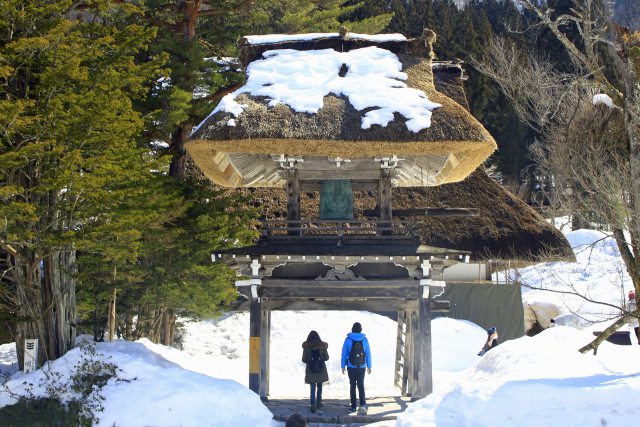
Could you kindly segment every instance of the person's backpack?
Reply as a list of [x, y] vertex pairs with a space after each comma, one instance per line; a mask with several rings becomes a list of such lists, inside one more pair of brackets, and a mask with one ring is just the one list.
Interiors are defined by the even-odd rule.
[[311, 352], [310, 359], [308, 364], [310, 371], [314, 373], [318, 373], [322, 371], [325, 365], [324, 360], [322, 360], [322, 355], [320, 349], [312, 349]]
[[353, 366], [357, 367], [361, 367], [365, 362], [365, 358], [364, 349], [362, 341], [352, 340], [352, 346], [349, 355], [349, 361]]

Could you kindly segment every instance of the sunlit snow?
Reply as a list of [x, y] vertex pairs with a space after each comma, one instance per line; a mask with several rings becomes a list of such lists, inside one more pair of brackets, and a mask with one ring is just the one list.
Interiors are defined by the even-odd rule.
[[[633, 340], [630, 346], [618, 346], [604, 342], [596, 355], [579, 353], [577, 349], [594, 339], [590, 328], [555, 326], [537, 335], [501, 343], [482, 357], [476, 355], [486, 339], [486, 331], [471, 322], [440, 318], [432, 321], [434, 393], [411, 404], [398, 418], [397, 427], [523, 426], [528, 427], [628, 426], [636, 424], [640, 411], [635, 397], [640, 394], [640, 346]], [[271, 414], [257, 396], [248, 389], [249, 313], [230, 313], [218, 318], [200, 322], [186, 322], [182, 339], [183, 350], [153, 344], [148, 341], [99, 343], [96, 349], [122, 370], [120, 377], [129, 381], [110, 381], [103, 390], [105, 410], [98, 414], [101, 426], [250, 426], [279, 427], [285, 424], [271, 420]], [[272, 313], [270, 399], [298, 397], [305, 409], [308, 389], [304, 382], [301, 343], [314, 328], [329, 345], [329, 382], [324, 391], [325, 399], [348, 398], [348, 381], [339, 370], [339, 349], [353, 322], [360, 321], [372, 347], [372, 373], [364, 379], [368, 396], [397, 396], [399, 392], [393, 387], [396, 323], [387, 317], [367, 312], [276, 312]], [[580, 230], [566, 234], [576, 251], [578, 263], [547, 263], [519, 271], [520, 280], [530, 274], [530, 281], [541, 286], [547, 278], [560, 277], [573, 280], [578, 287], [616, 304], [629, 285], [624, 275], [619, 276], [619, 255], [609, 236], [597, 231]], [[14, 392], [24, 391], [26, 381], [35, 384], [34, 394], [41, 395], [43, 391], [37, 384], [44, 376], [42, 369], [28, 375], [17, 371], [14, 344], [0, 345], [0, 371], [13, 375], [6, 385]], [[524, 289], [525, 302], [535, 292], [537, 301], [565, 314], [597, 311], [592, 304], [581, 303], [546, 292]], [[81, 354], [77, 348], [50, 365], [67, 377]], [[15, 401], [6, 393], [0, 392], [0, 407]], [[534, 268], [543, 268], [544, 274], [535, 273]]]
[[[374, 125], [387, 126], [397, 113], [405, 117], [407, 129], [415, 133], [430, 127], [432, 110], [442, 106], [429, 100], [424, 92], [407, 86], [404, 82], [407, 78], [396, 55], [384, 49], [373, 47], [368, 47], [345, 52], [338, 52], [332, 49], [302, 51], [286, 49], [268, 51], [263, 54], [263, 59], [252, 62], [247, 69], [247, 81], [244, 86], [223, 98], [210, 116], [220, 111], [228, 112], [238, 117], [247, 106], [237, 102], [235, 98], [244, 93], [267, 98], [269, 107], [284, 103], [297, 112], [316, 114], [323, 106], [323, 98], [330, 94], [346, 96], [353, 107], [359, 111], [371, 108], [361, 119], [361, 129], [368, 129]], [[206, 120], [193, 130], [198, 130]]]

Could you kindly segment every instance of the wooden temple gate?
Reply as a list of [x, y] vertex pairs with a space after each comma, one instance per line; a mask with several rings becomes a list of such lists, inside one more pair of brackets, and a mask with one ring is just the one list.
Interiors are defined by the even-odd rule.
[[[282, 222], [262, 222], [262, 236], [254, 246], [224, 250], [213, 255], [213, 260], [231, 265], [242, 278], [236, 282], [237, 289], [250, 300], [250, 388], [264, 398], [268, 396], [270, 313], [275, 310], [357, 310], [398, 312], [397, 382], [404, 393], [418, 399], [432, 392], [431, 359], [431, 312], [447, 309], [447, 303], [433, 301], [444, 289], [444, 282], [433, 281], [433, 272], [447, 256], [466, 256], [470, 253], [423, 246], [415, 232], [416, 222], [393, 220], [392, 187], [426, 187], [461, 181], [470, 174], [497, 148], [494, 140], [463, 106], [435, 89], [432, 67], [434, 33], [426, 28], [420, 38], [408, 39], [400, 35], [352, 35], [343, 27], [338, 33], [283, 36], [251, 36], [240, 39], [240, 58], [249, 82], [256, 67], [264, 67], [270, 77], [273, 71], [291, 67], [301, 72], [288, 73], [278, 82], [257, 80], [226, 96], [215, 111], [196, 128], [185, 146], [194, 165], [211, 181], [226, 187], [286, 188], [288, 213]], [[315, 93], [320, 80], [346, 88], [322, 95], [321, 108], [297, 108], [282, 95], [284, 85], [294, 92], [310, 82], [313, 86], [303, 90]], [[375, 220], [353, 219], [353, 191], [376, 193]], [[318, 218], [301, 218], [301, 194], [320, 192]], [[314, 59], [297, 54], [301, 51], [315, 51], [336, 67], [320, 67], [313, 81], [304, 75]], [[366, 108], [356, 101], [359, 96], [367, 98]], [[440, 210], [439, 215], [469, 214]], [[367, 66], [356, 66], [367, 57]], [[277, 90], [267, 97], [262, 91]]]
[[[269, 360], [271, 312], [277, 310], [360, 310], [376, 312], [397, 312], [398, 329], [397, 333], [395, 382], [403, 395], [418, 399], [432, 393], [431, 312], [449, 310], [448, 302], [433, 300], [443, 292], [446, 283], [430, 279], [433, 269], [442, 268], [443, 263], [431, 263], [435, 259], [464, 256], [467, 252], [421, 246], [415, 229], [416, 221], [393, 220], [388, 174], [383, 167], [379, 183], [364, 182], [354, 179], [349, 180], [353, 190], [377, 187], [380, 219], [363, 221], [349, 220], [299, 220], [300, 191], [320, 187], [312, 181], [300, 184], [297, 173], [289, 173], [288, 212], [290, 219], [278, 221], [262, 221], [262, 237], [255, 246], [227, 250], [214, 254], [213, 259], [229, 265], [246, 278], [236, 281], [237, 290], [250, 301], [250, 346], [249, 387], [266, 400], [269, 393]], [[476, 215], [473, 211], [468, 212], [437, 209], [430, 215]], [[424, 216], [430, 212], [422, 210]]]

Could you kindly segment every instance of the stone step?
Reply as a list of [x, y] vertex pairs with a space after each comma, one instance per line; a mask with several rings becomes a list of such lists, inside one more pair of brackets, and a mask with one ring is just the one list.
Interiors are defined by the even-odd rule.
[[[410, 397], [394, 396], [367, 398], [368, 413], [364, 416], [349, 412], [350, 399], [323, 399], [324, 408], [315, 413], [311, 413], [309, 399], [270, 398], [265, 404], [272, 413], [275, 421], [286, 421], [287, 417], [293, 413], [298, 413], [306, 417], [308, 423], [321, 424], [332, 424], [353, 427], [373, 423], [389, 421], [389, 426], [394, 426], [398, 414], [403, 412], [411, 402]], [[385, 423], [375, 425], [379, 427], [386, 427]]]

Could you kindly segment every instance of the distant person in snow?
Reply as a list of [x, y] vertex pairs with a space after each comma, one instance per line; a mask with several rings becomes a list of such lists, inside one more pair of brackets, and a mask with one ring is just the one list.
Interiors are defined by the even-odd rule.
[[328, 382], [328, 374], [325, 362], [329, 359], [328, 350], [328, 344], [321, 340], [317, 332], [312, 330], [309, 334], [306, 341], [302, 345], [303, 349], [302, 360], [306, 365], [305, 376], [305, 383], [310, 384], [310, 409], [312, 413], [323, 407], [322, 400], [322, 386], [324, 382]]
[[[632, 313], [636, 312], [637, 307], [636, 302], [636, 295], [634, 290], [631, 290], [628, 295], [627, 310]], [[638, 317], [630, 317], [629, 323], [631, 327], [633, 327], [639, 346], [640, 344], [640, 334]]]
[[298, 413], [292, 413], [286, 420], [285, 427], [305, 427], [307, 426], [307, 422], [306, 418], [302, 415]]
[[488, 329], [487, 330], [488, 337], [483, 347], [478, 354], [478, 356], [483, 356], [486, 352], [495, 347], [498, 345], [498, 338], [497, 329], [496, 327], [492, 327]]
[[[352, 325], [352, 332], [348, 333], [343, 345], [342, 351], [341, 362], [342, 373], [345, 374], [345, 367], [347, 368], [350, 385], [350, 398], [351, 400], [350, 411], [355, 413], [356, 409], [360, 415], [367, 415], [367, 407], [364, 386], [365, 368], [366, 366], [367, 373], [371, 375], [371, 353], [369, 343], [366, 337], [362, 332], [362, 328], [361, 323], [357, 322]], [[358, 390], [360, 405], [359, 410], [356, 405], [356, 386]]]

